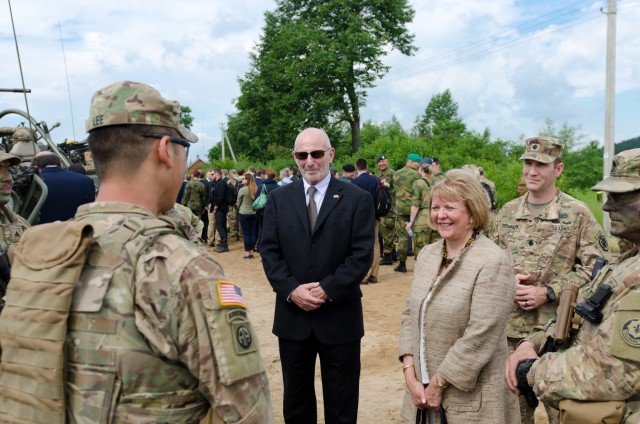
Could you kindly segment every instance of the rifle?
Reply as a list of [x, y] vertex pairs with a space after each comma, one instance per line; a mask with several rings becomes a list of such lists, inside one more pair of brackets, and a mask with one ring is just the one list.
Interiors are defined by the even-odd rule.
[[[559, 348], [566, 346], [570, 337], [570, 330], [571, 330], [575, 312], [579, 309], [581, 304], [576, 305], [577, 296], [580, 287], [572, 283], [565, 283], [562, 288], [559, 305], [556, 311], [555, 328], [553, 337], [548, 337], [545, 345], [544, 352], [554, 352]], [[595, 280], [599, 272], [608, 262], [604, 257], [598, 257], [591, 274], [591, 281]]]

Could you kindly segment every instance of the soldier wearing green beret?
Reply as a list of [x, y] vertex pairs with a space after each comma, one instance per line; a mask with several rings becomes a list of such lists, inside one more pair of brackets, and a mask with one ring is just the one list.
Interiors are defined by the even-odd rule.
[[405, 166], [396, 172], [393, 177], [393, 182], [395, 189], [395, 211], [396, 219], [395, 228], [397, 239], [397, 252], [399, 263], [393, 270], [397, 272], [407, 272], [406, 261], [408, 254], [408, 236], [406, 227], [410, 219], [411, 207], [413, 195], [413, 183], [421, 178], [417, 170], [422, 157], [414, 153], [410, 153], [407, 157]]
[[[581, 326], [570, 342], [557, 352], [542, 354], [549, 335], [555, 335], [555, 323], [551, 323], [545, 331], [537, 331], [524, 340], [506, 362], [505, 380], [514, 393], [532, 388], [538, 399], [560, 411], [560, 422], [569, 424], [610, 423], [639, 423], [640, 418], [640, 257], [637, 252], [640, 247], [640, 149], [631, 149], [614, 156], [611, 174], [591, 190], [607, 192], [607, 200], [602, 209], [611, 217], [611, 234], [625, 239], [634, 245], [633, 249], [620, 257], [616, 262], [601, 269], [594, 280], [579, 290], [574, 321], [580, 318]], [[521, 363], [519, 380], [515, 371]]]
[[[543, 326], [555, 316], [560, 294], [564, 284], [569, 283], [582, 286], [588, 283], [597, 258], [609, 256], [607, 241], [600, 226], [587, 206], [578, 200], [560, 191], [555, 185], [564, 168], [562, 160], [563, 145], [556, 139], [548, 137], [534, 137], [525, 140], [526, 150], [520, 159], [524, 161], [523, 174], [527, 188], [526, 194], [505, 204], [496, 216], [493, 237], [495, 242], [509, 253], [514, 269], [517, 291], [507, 329], [508, 342], [511, 350], [537, 326]], [[521, 401], [521, 421], [525, 424], [533, 424], [534, 411]]]

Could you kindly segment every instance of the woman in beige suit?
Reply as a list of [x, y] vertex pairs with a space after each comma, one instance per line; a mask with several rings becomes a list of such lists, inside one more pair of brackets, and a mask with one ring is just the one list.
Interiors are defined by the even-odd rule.
[[511, 264], [506, 254], [490, 240], [480, 233], [490, 219], [484, 190], [476, 178], [463, 170], [451, 170], [432, 189], [432, 199], [429, 225], [438, 231], [443, 239], [424, 248], [417, 258], [411, 290], [402, 314], [399, 353], [407, 389], [402, 410], [402, 417], [409, 423], [466, 423], [508, 424], [519, 423], [519, 408], [517, 399], [508, 389], [503, 379], [503, 368], [508, 352], [505, 330], [515, 292], [514, 277]]

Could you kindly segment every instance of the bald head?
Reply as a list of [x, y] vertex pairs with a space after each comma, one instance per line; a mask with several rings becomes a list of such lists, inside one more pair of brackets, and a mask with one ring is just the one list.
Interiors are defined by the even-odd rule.
[[317, 128], [307, 128], [300, 133], [295, 140], [294, 151], [294, 156], [303, 177], [309, 184], [314, 185], [323, 180], [329, 173], [329, 165], [333, 160], [335, 152], [331, 147], [329, 138], [325, 131]]

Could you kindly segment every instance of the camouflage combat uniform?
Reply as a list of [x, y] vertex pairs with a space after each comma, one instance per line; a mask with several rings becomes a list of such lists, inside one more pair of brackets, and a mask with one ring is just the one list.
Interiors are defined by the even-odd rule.
[[430, 213], [430, 200], [431, 182], [423, 176], [413, 183], [412, 199], [411, 206], [415, 206], [419, 208], [412, 227], [414, 234], [414, 249], [415, 257], [417, 258], [421, 248], [440, 239], [439, 233], [428, 226], [428, 217]]
[[176, 221], [189, 240], [190, 240], [197, 244], [201, 245], [200, 238], [204, 225], [201, 219], [197, 216], [188, 208], [180, 204], [176, 203], [173, 208], [160, 214], [159, 215], [171, 218]]
[[581, 286], [589, 282], [592, 269], [598, 257], [609, 257], [607, 241], [600, 226], [587, 206], [559, 190], [538, 218], [533, 218], [527, 206], [527, 195], [506, 203], [497, 215], [494, 236], [494, 241], [509, 254], [516, 274], [530, 274], [532, 284], [536, 286], [550, 286], [556, 294], [556, 301], [545, 303], [536, 310], [524, 311], [514, 302], [510, 320], [507, 329], [507, 336], [511, 339], [523, 339], [536, 326], [544, 325], [554, 317], [563, 283], [568, 282]]
[[[239, 223], [238, 213], [238, 209], [237, 205], [233, 204], [228, 205], [229, 210], [227, 216], [228, 236], [228, 240], [235, 239], [235, 241], [239, 241], [241, 236], [241, 231]], [[233, 178], [229, 178], [227, 184], [231, 185], [236, 188], [236, 192], [240, 190], [241, 184], [237, 179]]]
[[[504, 205], [496, 217], [493, 231], [494, 241], [508, 253], [514, 267], [514, 274], [530, 274], [532, 279], [522, 284], [532, 284], [536, 286], [550, 286], [556, 295], [556, 301], [544, 303], [537, 309], [525, 311], [514, 301], [507, 327], [508, 342], [511, 352], [515, 349], [520, 340], [527, 336], [534, 327], [543, 326], [555, 317], [562, 286], [566, 281], [581, 286], [588, 282], [597, 257], [608, 257], [608, 244], [601, 228], [586, 205], [558, 190], [556, 195], [537, 218], [533, 217], [527, 206], [528, 198], [527, 194]], [[520, 397], [521, 418], [522, 424], [534, 424], [534, 413]]]
[[443, 180], [445, 175], [444, 173], [440, 171], [432, 176], [432, 180], [434, 186], [436, 184], [440, 181]]
[[391, 209], [388, 215], [379, 219], [379, 231], [382, 237], [383, 243], [383, 255], [391, 255], [394, 249], [396, 236], [395, 223], [396, 218], [395, 213], [395, 190], [393, 177], [396, 172], [388, 166], [384, 171], [377, 169], [375, 175], [381, 180], [385, 180], [389, 185], [389, 190], [392, 196], [392, 204]]
[[30, 226], [26, 220], [14, 212], [8, 207], [5, 204], [0, 207], [0, 218], [2, 230], [0, 234], [0, 247], [6, 251], [10, 245], [18, 243], [23, 232]]
[[187, 206], [196, 216], [200, 217], [205, 204], [206, 196], [206, 189], [205, 185], [198, 180], [194, 178], [186, 184], [181, 202], [182, 206]]
[[402, 262], [407, 260], [408, 249], [407, 245], [408, 241], [408, 235], [406, 229], [406, 225], [410, 218], [410, 213], [412, 197], [412, 191], [413, 183], [420, 178], [419, 172], [408, 165], [395, 172], [393, 178], [395, 190], [395, 209], [396, 217], [395, 228], [397, 239], [397, 248], [398, 260]]
[[[638, 423], [640, 419], [640, 280], [638, 276], [640, 269], [640, 257], [636, 248], [621, 257], [617, 262], [602, 269], [593, 283], [582, 287], [577, 302], [587, 299], [603, 284], [611, 285], [613, 293], [602, 310], [603, 319], [600, 324], [584, 323], [569, 348], [558, 353], [547, 353], [534, 363], [527, 375], [527, 380], [540, 400], [558, 409], [558, 402], [564, 399], [600, 401], [616, 400], [627, 401], [627, 409], [625, 423]], [[546, 334], [553, 334], [554, 327], [552, 325], [547, 332], [538, 332], [528, 338], [536, 350], [540, 353], [546, 340]]]
[[74, 294], [67, 345], [69, 353], [67, 393], [71, 422], [198, 422], [211, 407], [220, 422], [243, 422], [254, 423], [273, 422], [267, 378], [259, 352], [257, 338], [247, 316], [246, 304], [234, 283], [226, 282], [221, 268], [209, 254], [193, 245], [177, 232], [160, 234], [150, 246], [142, 233], [126, 243], [139, 248], [137, 261], [132, 263], [122, 256], [123, 228], [135, 228], [155, 218], [143, 207], [117, 202], [101, 202], [79, 207], [75, 220], [92, 224], [94, 231], [94, 244]]

